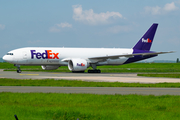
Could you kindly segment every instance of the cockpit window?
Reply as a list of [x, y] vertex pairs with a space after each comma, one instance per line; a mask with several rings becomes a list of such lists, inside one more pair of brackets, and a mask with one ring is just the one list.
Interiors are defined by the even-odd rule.
[[13, 53], [7, 53], [7, 55], [13, 55]]

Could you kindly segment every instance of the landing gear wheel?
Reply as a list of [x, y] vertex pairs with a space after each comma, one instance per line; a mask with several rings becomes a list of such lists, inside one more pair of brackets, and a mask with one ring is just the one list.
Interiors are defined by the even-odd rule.
[[72, 73], [84, 73], [84, 71], [72, 71]]
[[101, 73], [101, 70], [97, 69], [93, 70], [88, 70], [88, 73]]
[[101, 73], [101, 70], [97, 70], [97, 73]]
[[21, 73], [22, 71], [21, 70], [17, 70], [17, 73]]
[[16, 64], [13, 65], [16, 67], [17, 67], [17, 73], [21, 73], [22, 72], [20, 68], [20, 65]]

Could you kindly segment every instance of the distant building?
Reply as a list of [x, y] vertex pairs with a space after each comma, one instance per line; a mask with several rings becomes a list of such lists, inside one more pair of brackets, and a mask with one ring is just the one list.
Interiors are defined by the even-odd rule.
[[176, 61], [170, 60], [156, 60], [152, 62], [156, 63], [176, 63]]
[[138, 63], [176, 63], [176, 61], [170, 60], [158, 60], [150, 61], [142, 60], [144, 61], [135, 62]]
[[0, 58], [0, 62], [6, 62], [1, 58]]

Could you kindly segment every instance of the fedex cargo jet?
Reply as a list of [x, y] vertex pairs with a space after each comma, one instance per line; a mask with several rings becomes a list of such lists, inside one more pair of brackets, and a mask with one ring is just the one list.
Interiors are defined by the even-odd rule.
[[134, 47], [130, 49], [110, 48], [70, 48], [48, 47], [29, 47], [16, 49], [9, 52], [4, 56], [3, 55], [3, 60], [10, 63], [14, 64], [17, 68], [17, 72], [21, 74], [20, 65], [38, 65], [42, 66], [42, 69], [47, 70], [53, 70], [57, 69], [61, 66], [68, 66], [69, 70], [73, 72], [84, 72], [87, 68], [91, 67], [93, 68], [92, 70], [88, 70], [88, 73], [100, 73], [101, 71], [95, 68], [98, 66], [107, 65], [121, 65], [130, 63], [146, 59], [157, 56], [158, 54], [171, 53], [172, 53], [172, 51], [168, 52], [156, 52], [150, 51], [150, 50], [154, 37], [158, 24], [153, 24], [148, 30], [140, 39]]

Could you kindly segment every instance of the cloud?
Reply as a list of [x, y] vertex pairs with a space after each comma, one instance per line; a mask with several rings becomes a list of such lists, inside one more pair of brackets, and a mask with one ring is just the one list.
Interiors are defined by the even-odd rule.
[[57, 24], [55, 24], [59, 27], [63, 28], [67, 27], [71, 28], [72, 26], [72, 24], [67, 23], [66, 21], [65, 23]]
[[1, 30], [5, 29], [5, 25], [1, 24], [0, 25], [0, 30]]
[[61, 32], [62, 29], [67, 28], [72, 28], [72, 24], [70, 24], [66, 22], [64, 23], [57, 24], [50, 28], [49, 31], [52, 32]]
[[176, 7], [174, 2], [170, 3], [168, 3], [163, 6], [165, 7], [160, 7], [158, 6], [154, 7], [150, 7], [148, 6], [144, 8], [146, 13], [151, 13], [153, 15], [164, 14], [168, 12], [174, 11], [178, 9], [178, 7]]
[[110, 23], [110, 18], [114, 18], [112, 19], [119, 18], [125, 18], [118, 12], [111, 12], [107, 11], [106, 13], [94, 13], [93, 9], [88, 10], [84, 10], [83, 12], [82, 7], [81, 5], [73, 5], [73, 18], [74, 20], [90, 24], [94, 25], [101, 24], [105, 24]]
[[179, 8], [175, 6], [174, 2], [171, 3], [167, 3], [164, 7], [163, 9], [166, 11], [173, 11]]
[[131, 30], [132, 29], [128, 26], [113, 26], [115, 27], [108, 28], [107, 31], [108, 32], [116, 34], [117, 33], [123, 32], [127, 32]]
[[153, 7], [147, 7], [149, 6], [145, 7], [146, 14], [147, 13], [151, 13], [153, 15], [160, 14], [161, 12], [160, 13], [161, 9], [159, 6]]
[[52, 32], [59, 32], [62, 31], [58, 28], [56, 27], [58, 26], [54, 26], [50, 28], [49, 31]]

